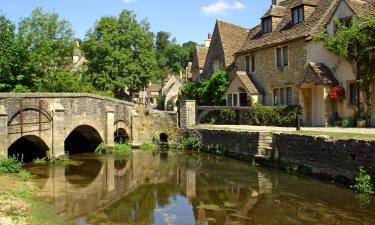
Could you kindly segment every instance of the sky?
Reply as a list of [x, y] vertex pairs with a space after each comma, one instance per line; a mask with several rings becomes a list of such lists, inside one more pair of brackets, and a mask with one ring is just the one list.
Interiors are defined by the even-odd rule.
[[271, 0], [0, 0], [0, 14], [5, 14], [6, 17], [17, 24], [21, 18], [29, 16], [32, 10], [39, 6], [45, 11], [56, 12], [63, 18], [67, 20], [71, 23], [77, 38], [83, 39], [88, 30], [94, 26], [95, 22], [103, 16], [117, 16], [124, 9], [128, 9], [136, 13], [139, 20], [147, 18], [151, 26], [151, 30], [155, 33], [159, 31], [165, 31], [170, 32], [172, 36], [176, 38], [178, 43], [183, 43], [191, 40], [201, 44], [207, 38], [207, 34], [213, 32], [216, 19], [227, 21], [248, 28], [255, 26], [260, 22], [260, 18], [271, 5]]

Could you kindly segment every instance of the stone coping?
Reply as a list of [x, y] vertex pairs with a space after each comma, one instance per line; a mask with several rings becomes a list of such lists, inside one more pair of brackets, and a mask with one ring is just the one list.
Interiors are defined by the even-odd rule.
[[129, 102], [112, 98], [93, 94], [85, 93], [6, 93], [2, 92], [4, 93], [0, 93], [0, 100], [2, 99], [17, 98], [90, 98], [110, 101], [118, 103], [125, 104], [130, 106], [134, 106], [134, 104]]

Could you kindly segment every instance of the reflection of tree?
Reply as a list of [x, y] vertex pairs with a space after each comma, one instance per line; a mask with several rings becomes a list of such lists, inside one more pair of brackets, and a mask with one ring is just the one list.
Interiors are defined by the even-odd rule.
[[123, 224], [129, 224], [146, 225], [154, 223], [153, 213], [156, 207], [164, 207], [170, 204], [170, 198], [176, 196], [179, 192], [179, 188], [174, 184], [166, 183], [162, 183], [164, 184], [148, 185], [139, 187], [137, 190], [131, 193], [118, 202], [111, 206], [109, 209], [105, 210], [105, 214], [113, 221]]

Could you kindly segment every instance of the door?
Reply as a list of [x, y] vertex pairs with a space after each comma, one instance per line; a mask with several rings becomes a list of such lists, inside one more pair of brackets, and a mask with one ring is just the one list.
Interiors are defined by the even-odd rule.
[[303, 103], [303, 116], [304, 120], [303, 121], [305, 126], [312, 126], [312, 88], [301, 88], [301, 92]]
[[325, 126], [324, 117], [324, 104], [325, 106], [324, 97], [324, 87], [322, 86], [316, 86], [315, 93], [315, 123], [312, 124], [315, 126], [321, 127]]

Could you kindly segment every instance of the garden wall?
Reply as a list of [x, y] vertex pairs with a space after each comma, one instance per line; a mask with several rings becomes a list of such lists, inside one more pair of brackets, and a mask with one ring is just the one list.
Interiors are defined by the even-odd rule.
[[[266, 133], [271, 136], [270, 147], [270, 151], [260, 151], [268, 142], [263, 139], [265, 133], [259, 132], [245, 132], [221, 130], [192, 129], [184, 132], [184, 136], [194, 136], [200, 138], [204, 146], [213, 145], [220, 145], [225, 149], [224, 154], [231, 157], [251, 162], [250, 160], [255, 159], [258, 163], [283, 169], [297, 171], [304, 174], [310, 175], [328, 180], [333, 180], [342, 183], [352, 183], [358, 172], [358, 167], [363, 166], [374, 178], [375, 174], [375, 141], [347, 140], [335, 140], [323, 137], [313, 137], [294, 134], [276, 133]], [[209, 152], [209, 147], [204, 149]]]

